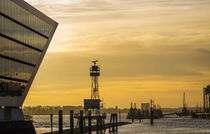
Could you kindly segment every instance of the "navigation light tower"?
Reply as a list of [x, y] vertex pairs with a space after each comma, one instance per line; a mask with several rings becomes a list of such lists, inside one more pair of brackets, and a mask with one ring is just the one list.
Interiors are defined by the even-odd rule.
[[100, 99], [99, 96], [99, 91], [98, 78], [100, 75], [100, 67], [97, 65], [95, 64], [99, 61], [97, 60], [91, 62], [94, 64], [90, 67], [90, 71], [91, 81], [92, 82], [91, 85], [91, 99]]

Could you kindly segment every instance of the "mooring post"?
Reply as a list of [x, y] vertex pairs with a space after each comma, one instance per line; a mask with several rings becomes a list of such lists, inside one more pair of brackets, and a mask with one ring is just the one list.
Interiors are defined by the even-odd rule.
[[51, 128], [51, 133], [53, 133], [53, 114], [50, 115]]
[[109, 130], [109, 134], [111, 132], [112, 120], [112, 115], [111, 113], [110, 119], [110, 123]]
[[63, 134], [63, 111], [61, 110], [59, 110], [59, 134]]
[[91, 128], [92, 129], [91, 123], [92, 117], [91, 118], [92, 114], [91, 116], [91, 111], [89, 111], [88, 116], [88, 126], [89, 130], [88, 128], [89, 134], [93, 133], [92, 132]]
[[118, 133], [118, 115], [116, 113], [116, 133]]
[[139, 123], [141, 123], [141, 111], [139, 109], [138, 112]]
[[113, 119], [112, 123], [113, 121], [112, 127], [112, 131], [115, 132], [115, 114], [113, 114]]
[[105, 134], [106, 129], [106, 125], [105, 127], [106, 123], [105, 125], [105, 119], [107, 119], [103, 117], [103, 123], [102, 121], [103, 125], [103, 131]]
[[139, 123], [141, 123], [141, 115], [139, 118]]
[[205, 88], [203, 88], [203, 112], [205, 112], [206, 106], [206, 102], [204, 101], [206, 101], [205, 97], [206, 98]]
[[121, 112], [119, 110], [119, 122], [121, 122]]
[[134, 123], [134, 111], [133, 110], [131, 111], [132, 115], [132, 123]]
[[151, 115], [151, 119], [150, 122], [152, 126], [153, 124], [153, 104], [151, 99], [151, 113], [150, 117]]
[[132, 114], [132, 123], [134, 123], [134, 116]]
[[96, 133], [99, 134], [99, 115], [97, 115], [96, 120]]
[[102, 117], [99, 113], [99, 122], [100, 130], [100, 134], [102, 134], [103, 131], [102, 126]]
[[80, 121], [79, 125], [80, 129], [80, 134], [83, 134], [83, 111], [81, 109], [80, 114]]
[[73, 116], [74, 112], [72, 109], [70, 112], [70, 130], [71, 134], [74, 134], [74, 114]]

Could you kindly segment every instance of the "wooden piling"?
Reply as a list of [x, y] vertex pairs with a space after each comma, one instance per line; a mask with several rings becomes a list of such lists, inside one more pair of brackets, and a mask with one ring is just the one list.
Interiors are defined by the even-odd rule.
[[109, 133], [113, 132], [111, 130], [112, 122], [113, 114], [111, 114], [110, 121]]
[[102, 119], [99, 113], [99, 126], [100, 134], [102, 134]]
[[109, 133], [116, 133], [114, 132], [118, 133], [118, 115], [116, 114], [111, 114], [110, 123]]
[[59, 110], [59, 134], [63, 134], [63, 111], [61, 110]]
[[51, 133], [53, 133], [53, 114], [50, 115], [51, 128]]
[[132, 109], [132, 123], [134, 123], [134, 111]]
[[138, 112], [139, 123], [141, 123], [141, 111], [139, 109]]
[[153, 104], [151, 99], [151, 116], [150, 114], [151, 119], [150, 122], [152, 126], [153, 124]]
[[121, 112], [119, 110], [119, 122], [121, 122]]
[[74, 111], [72, 109], [70, 112], [70, 133], [73, 134], [74, 134], [74, 116], [73, 118]]
[[92, 114], [91, 116], [91, 111], [89, 111], [88, 116], [88, 126], [89, 130], [88, 128], [89, 134], [93, 133], [92, 132], [92, 125], [91, 127], [92, 123], [91, 125], [92, 116], [91, 118]]
[[117, 117], [117, 113], [115, 117], [116, 119], [116, 124], [115, 122], [116, 128], [116, 133], [118, 133], [118, 127], [117, 123], [118, 123]]
[[96, 127], [96, 133], [99, 134], [99, 115], [96, 120], [98, 121], [96, 121], [96, 125], [97, 129]]
[[112, 125], [112, 130], [114, 133], [115, 129], [115, 114], [111, 115], [113, 116], [112, 120], [113, 118]]
[[83, 134], [83, 111], [81, 109], [80, 114], [80, 121], [79, 122], [80, 134]]
[[[128, 125], [126, 124], [132, 124], [129, 122], [120, 122], [119, 121], [118, 126]], [[112, 123], [111, 125], [108, 123], [104, 125], [104, 130], [105, 130], [109, 129], [107, 130], [109, 130], [110, 127], [113, 128], [111, 127]], [[96, 125], [91, 124], [93, 125], [92, 128], [92, 133], [96, 134]], [[64, 129], [63, 132], [63, 134], [69, 134], [70, 132], [70, 130], [68, 129]], [[80, 132], [79, 128], [75, 128], [74, 131], [75, 134], [80, 134]], [[84, 129], [83, 132], [84, 134], [88, 134], [88, 129]], [[59, 131], [56, 131], [54, 130], [53, 134], [59, 134]], [[51, 134], [51, 132], [46, 132], [48, 133], [42, 133], [45, 134]], [[103, 134], [105, 134], [105, 132], [106, 131], [103, 131]], [[106, 133], [110, 133], [109, 132], [106, 132]], [[114, 132], [110, 132], [111, 133], [112, 133]], [[115, 132], [116, 134], [116, 131]]]

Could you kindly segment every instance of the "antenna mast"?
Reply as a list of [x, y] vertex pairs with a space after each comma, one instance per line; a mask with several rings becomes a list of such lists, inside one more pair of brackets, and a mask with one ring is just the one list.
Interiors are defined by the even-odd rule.
[[187, 108], [187, 106], [185, 98], [185, 93], [184, 91], [183, 98], [183, 109]]

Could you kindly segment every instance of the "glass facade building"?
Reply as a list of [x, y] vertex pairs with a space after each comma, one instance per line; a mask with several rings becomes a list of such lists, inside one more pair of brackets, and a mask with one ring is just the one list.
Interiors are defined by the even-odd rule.
[[0, 106], [21, 106], [26, 96], [39, 67], [48, 47], [57, 26], [57, 23], [24, 1], [22, 0], [0, 0]]

